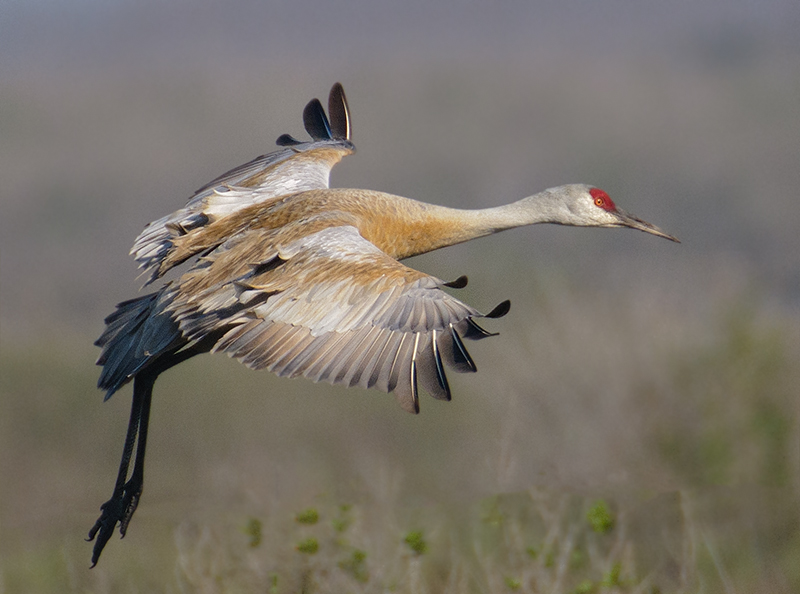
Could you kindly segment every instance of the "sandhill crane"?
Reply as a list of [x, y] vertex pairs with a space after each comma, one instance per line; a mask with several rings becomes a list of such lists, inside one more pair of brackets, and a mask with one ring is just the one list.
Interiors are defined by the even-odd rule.
[[[376, 191], [329, 188], [330, 169], [353, 151], [348, 103], [339, 83], [330, 90], [328, 116], [317, 98], [304, 107], [304, 125], [312, 140], [306, 143], [284, 134], [276, 142], [281, 148], [225, 173], [197, 191], [183, 208], [148, 225], [135, 241], [131, 254], [148, 275], [146, 286], [189, 258], [197, 258], [187, 271], [155, 292], [118, 304], [96, 344], [101, 347], [99, 385], [109, 399], [122, 385], [134, 380], [131, 414], [116, 485], [87, 539], [94, 542], [93, 567], [118, 523], [123, 538], [141, 497], [149, 412], [154, 382], [162, 372], [202, 352], [224, 352], [254, 369], [267, 369], [279, 375], [393, 392], [403, 409], [419, 412], [418, 383], [435, 399], [451, 399], [445, 366], [457, 372], [473, 372], [477, 369], [462, 340], [491, 336], [474, 319], [506, 315], [508, 300], [484, 315], [442, 290], [466, 285], [466, 276], [449, 283], [402, 265], [402, 259], [511, 228], [540, 223], [580, 226], [629, 227], [678, 242], [674, 237], [616, 207], [607, 193], [591, 185], [573, 184], [549, 189], [505, 206], [476, 210], [454, 210]], [[133, 447], [137, 446], [133, 471], [127, 479]]]

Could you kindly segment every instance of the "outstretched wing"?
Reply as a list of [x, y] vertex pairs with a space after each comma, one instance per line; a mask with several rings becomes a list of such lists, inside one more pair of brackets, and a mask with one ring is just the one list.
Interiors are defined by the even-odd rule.
[[[190, 344], [224, 331], [211, 352], [224, 352], [255, 369], [267, 369], [281, 376], [298, 377], [348, 386], [374, 387], [385, 392], [394, 392], [402, 407], [411, 412], [419, 411], [418, 384], [438, 399], [451, 399], [444, 364], [461, 373], [477, 370], [461, 339], [490, 336], [472, 320], [483, 315], [442, 290], [447, 283], [402, 265], [362, 237], [356, 228], [343, 221], [336, 227], [323, 217], [295, 223], [279, 229], [241, 234], [202, 259], [178, 283], [168, 312]], [[502, 316], [509, 308], [505, 302], [488, 316]]]
[[308, 190], [329, 188], [329, 172], [343, 157], [353, 153], [355, 149], [351, 141], [351, 128], [348, 104], [341, 84], [335, 83], [329, 94], [330, 121], [319, 100], [315, 99], [308, 103], [303, 114], [305, 128], [312, 138], [312, 142], [303, 142], [285, 134], [278, 138], [277, 144], [283, 148], [259, 157], [220, 176], [196, 191], [184, 208], [150, 223], [136, 239], [131, 251], [140, 268], [151, 271], [145, 284], [149, 284], [161, 276], [170, 266], [160, 266], [173, 247], [173, 240], [255, 203], [267, 201], [276, 197]]

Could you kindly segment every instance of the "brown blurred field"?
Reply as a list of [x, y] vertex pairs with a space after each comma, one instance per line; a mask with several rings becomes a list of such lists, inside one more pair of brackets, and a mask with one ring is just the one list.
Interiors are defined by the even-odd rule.
[[[602, 51], [549, 36], [548, 43], [526, 42], [521, 21], [498, 48], [476, 33], [489, 13], [456, 22], [442, 41], [427, 43], [426, 28], [380, 40], [378, 21], [356, 22], [343, 52], [326, 51], [326, 33], [294, 57], [289, 33], [264, 45], [204, 46], [185, 30], [168, 44], [172, 29], [153, 31], [154, 16], [127, 24], [119, 38], [70, 21], [64, 24], [11, 12], [33, 31], [29, 44], [18, 31], [0, 64], [0, 201], [0, 592], [793, 592], [800, 591], [800, 222], [796, 196], [800, 181], [800, 50], [794, 37], [767, 36], [762, 29], [714, 29], [707, 39], [679, 21], [653, 46], [636, 36]], [[91, 346], [116, 302], [135, 296], [139, 285], [128, 248], [144, 224], [181, 206], [195, 188], [226, 170], [270, 149], [279, 133], [301, 134], [301, 107], [340, 80], [353, 108], [356, 154], [334, 169], [332, 186], [374, 188], [440, 204], [471, 208], [501, 204], [560, 183], [583, 182], [600, 185], [623, 207], [683, 239], [679, 246], [635, 232], [539, 227], [517, 230], [414, 259], [409, 264], [446, 279], [468, 273], [471, 284], [458, 295], [484, 311], [509, 297], [512, 313], [488, 325], [501, 336], [472, 345], [479, 374], [451, 377], [455, 396], [450, 404], [424, 399], [420, 416], [407, 415], [386, 395], [275, 378], [221, 357], [204, 356], [167, 373], [156, 386], [144, 497], [124, 541], [111, 540], [98, 567], [89, 571], [90, 545], [82, 541], [112, 489], [129, 409], [129, 388], [103, 405]], [[586, 516], [602, 499], [614, 525], [595, 532]], [[509, 13], [488, 28], [493, 36], [515, 17]], [[173, 10], [163, 22], [180, 31], [180, 15]], [[140, 28], [155, 36], [152, 46], [138, 44]], [[317, 523], [301, 521], [309, 509], [319, 514]], [[53, 46], [31, 48], [52, 33]], [[72, 30], [89, 35], [73, 47]], [[428, 27], [447, 22], [437, 11]]]

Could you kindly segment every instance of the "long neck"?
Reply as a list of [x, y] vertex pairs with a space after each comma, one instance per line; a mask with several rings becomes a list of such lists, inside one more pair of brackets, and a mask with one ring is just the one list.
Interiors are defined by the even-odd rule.
[[509, 204], [497, 207], [468, 211], [460, 211], [474, 233], [473, 237], [479, 237], [505, 230], [534, 224], [563, 222], [567, 216], [563, 201], [557, 199], [559, 188], [552, 188]]
[[362, 231], [365, 236], [392, 256], [400, 259], [420, 254], [513, 228], [540, 223], [563, 222], [565, 217], [563, 201], [557, 199], [559, 188], [553, 188], [510, 204], [486, 209], [468, 210], [456, 209], [426, 204], [404, 199], [403, 215], [397, 217], [397, 209], [386, 219], [380, 216], [371, 219]]

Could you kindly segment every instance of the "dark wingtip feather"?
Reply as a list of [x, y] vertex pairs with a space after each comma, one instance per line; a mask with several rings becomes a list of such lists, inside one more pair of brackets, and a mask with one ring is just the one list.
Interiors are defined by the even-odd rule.
[[450, 331], [453, 342], [454, 368], [459, 372], [477, 372], [477, 367], [474, 362], [453, 325], [451, 323], [450, 327]]
[[456, 289], [460, 289], [466, 287], [468, 283], [468, 278], [465, 274], [452, 281], [444, 283], [444, 286]]
[[490, 312], [483, 317], [490, 318], [499, 318], [505, 316], [509, 312], [510, 308], [510, 300], [506, 300], [499, 304]]
[[415, 359], [412, 359], [410, 369], [411, 389], [413, 411], [410, 411], [414, 414], [418, 414], [420, 410], [419, 402], [418, 389], [417, 367]]
[[[427, 343], [418, 354], [417, 367], [420, 385], [433, 399], [448, 401], [452, 398], [439, 346], [438, 337], [439, 332], [432, 330]], [[452, 352], [451, 348], [446, 352]]]
[[333, 138], [329, 122], [322, 105], [319, 100], [315, 98], [308, 103], [305, 108], [303, 114], [304, 125], [307, 131], [314, 140], [329, 140]]
[[438, 383], [444, 394], [444, 400], [449, 401], [451, 400], [451, 393], [445, 370], [434, 334], [432, 342], [432, 347]]
[[348, 103], [341, 83], [337, 82], [332, 87], [329, 95], [328, 106], [332, 136], [335, 139], [340, 139], [351, 140], [351, 127]]
[[283, 134], [276, 139], [276, 145], [285, 147], [290, 146], [295, 146], [301, 144], [303, 142], [295, 138], [288, 134]]
[[466, 319], [467, 325], [466, 329], [464, 332], [464, 337], [473, 340], [477, 340], [498, 335], [499, 334], [489, 332], [480, 326], [470, 318]]

